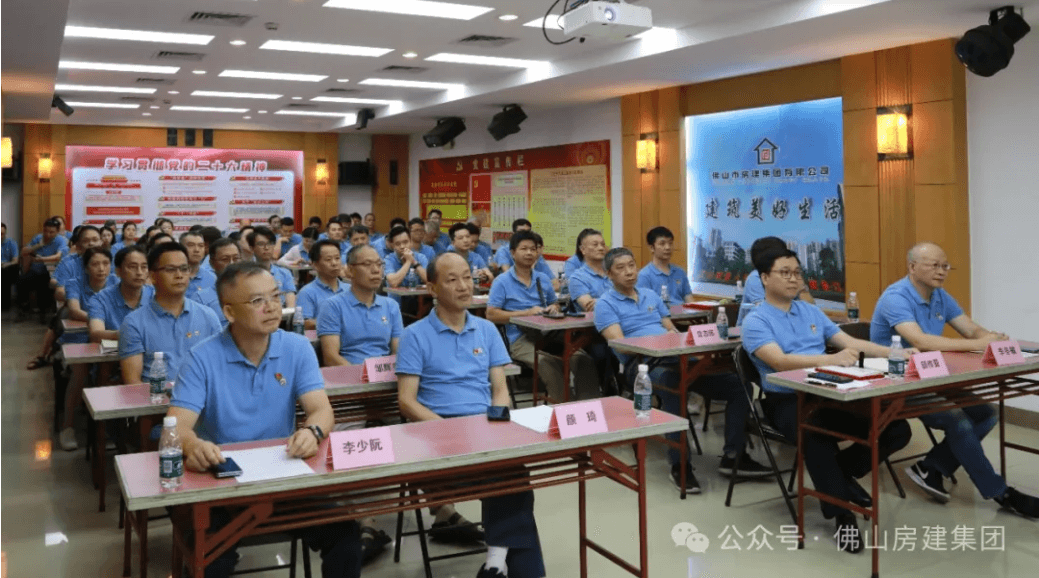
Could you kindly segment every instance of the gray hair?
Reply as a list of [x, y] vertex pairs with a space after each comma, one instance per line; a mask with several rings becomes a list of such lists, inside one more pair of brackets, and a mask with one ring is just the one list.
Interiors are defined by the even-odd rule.
[[626, 256], [634, 258], [633, 254], [627, 247], [616, 247], [608, 251], [605, 256], [603, 265], [607, 273], [609, 273], [615, 261], [620, 258]]
[[439, 225], [434, 221], [425, 221], [425, 229], [427, 233], [431, 233], [435, 232], [439, 230]]

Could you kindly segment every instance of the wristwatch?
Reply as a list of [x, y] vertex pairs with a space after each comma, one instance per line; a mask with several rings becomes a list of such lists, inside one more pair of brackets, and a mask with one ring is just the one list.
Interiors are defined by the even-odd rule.
[[320, 443], [325, 437], [320, 427], [316, 425], [310, 425], [308, 426], [304, 426], [308, 429], [314, 434]]

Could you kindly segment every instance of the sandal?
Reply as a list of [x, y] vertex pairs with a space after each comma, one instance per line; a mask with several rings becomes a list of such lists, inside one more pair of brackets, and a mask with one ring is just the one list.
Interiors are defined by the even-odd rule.
[[29, 370], [35, 370], [46, 366], [50, 364], [50, 360], [42, 356], [37, 356], [27, 364], [26, 369]]
[[384, 531], [365, 526], [361, 528], [360, 532], [361, 536], [362, 554], [362, 565], [366, 565], [384, 551], [386, 547], [392, 540]]
[[432, 539], [439, 542], [459, 544], [472, 544], [484, 541], [485, 535], [483, 531], [478, 524], [467, 521], [463, 521], [462, 515], [457, 512], [451, 516], [447, 522], [434, 523], [429, 532]]

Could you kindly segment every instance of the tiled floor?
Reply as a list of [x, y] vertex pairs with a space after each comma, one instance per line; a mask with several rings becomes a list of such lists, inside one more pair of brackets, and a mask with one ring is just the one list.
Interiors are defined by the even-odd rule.
[[[109, 485], [109, 512], [97, 513], [97, 494], [92, 487], [83, 451], [67, 453], [59, 450], [37, 460], [37, 446], [51, 441], [53, 390], [49, 370], [24, 371], [44, 332], [37, 323], [14, 324], [6, 313], [1, 322], [2, 354], [2, 548], [7, 558], [9, 578], [113, 576], [121, 575], [122, 533], [117, 528], [118, 489]], [[719, 415], [709, 432], [701, 435], [706, 455], [692, 458], [705, 492], [681, 502], [667, 475], [662, 449], [652, 447], [649, 502], [650, 576], [663, 578], [788, 576], [866, 578], [871, 565], [867, 554], [849, 555], [835, 551], [832, 526], [821, 519], [816, 503], [809, 501], [807, 549], [791, 552], [779, 541], [780, 527], [790, 522], [774, 484], [755, 482], [739, 485], [731, 509], [723, 504], [726, 481], [715, 472], [723, 419]], [[962, 472], [949, 505], [935, 504], [918, 491], [899, 468], [909, 498], [900, 500], [888, 475], [883, 474], [882, 529], [888, 532], [888, 551], [881, 555], [882, 577], [1034, 576], [1039, 565], [1039, 524], [1001, 511], [981, 498]], [[550, 577], [578, 577], [576, 487], [564, 486], [538, 492], [536, 509]], [[637, 559], [634, 493], [601, 479], [590, 485], [590, 535], [629, 559]], [[387, 553], [365, 569], [364, 576], [418, 578], [422, 575], [418, 546], [413, 539], [406, 541], [400, 565]], [[162, 578], [169, 575], [169, 522], [159, 521], [153, 524], [149, 576]], [[1020, 487], [1035, 490], [1039, 458], [1010, 450], [1009, 478]], [[691, 523], [710, 540], [705, 552], [696, 554], [672, 541], [672, 529], [679, 523]], [[482, 559], [460, 558], [435, 564], [436, 577], [473, 577]], [[288, 558], [288, 546], [243, 549], [242, 568]], [[589, 575], [598, 578], [626, 575], [591, 552]], [[1039, 446], [1038, 432], [1008, 426], [1008, 437]], [[1003, 548], [981, 547], [982, 527], [1004, 536]], [[916, 435], [908, 451], [919, 452], [930, 444], [916, 422]], [[476, 504], [463, 504], [459, 508], [472, 519], [479, 514]], [[991, 456], [998, 456], [996, 438], [985, 442]], [[895, 532], [916, 535], [895, 545]], [[393, 521], [385, 518], [379, 524], [391, 534]], [[260, 576], [286, 576], [285, 570]], [[782, 461], [789, 461], [790, 453], [781, 452]]]

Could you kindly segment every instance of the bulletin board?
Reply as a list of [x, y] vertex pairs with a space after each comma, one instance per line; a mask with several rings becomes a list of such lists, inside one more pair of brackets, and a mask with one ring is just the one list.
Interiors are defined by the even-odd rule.
[[610, 151], [609, 140], [598, 141], [522, 150], [420, 161], [420, 203], [423, 216], [433, 209], [442, 210], [444, 232], [453, 224], [471, 219], [482, 226], [482, 240], [495, 244], [506, 242], [511, 235], [511, 223], [518, 218], [528, 218], [545, 242], [545, 257], [559, 260], [566, 259], [572, 254], [577, 234], [586, 227], [602, 231], [607, 245], [611, 245]]

